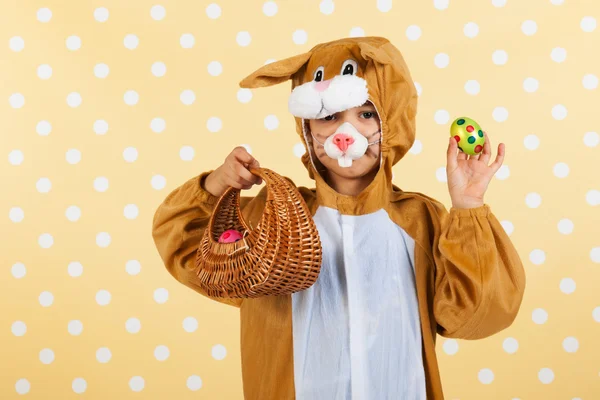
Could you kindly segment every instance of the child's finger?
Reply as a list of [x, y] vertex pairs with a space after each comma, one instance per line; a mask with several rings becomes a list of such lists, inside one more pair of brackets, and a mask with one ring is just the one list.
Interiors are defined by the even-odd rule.
[[449, 140], [449, 142], [447, 150], [447, 170], [452, 170], [456, 169], [457, 165], [457, 151], [458, 149], [456, 140], [452, 137]]
[[486, 132], [484, 132], [485, 141], [484, 144], [482, 153], [480, 153], [480, 157], [479, 160], [484, 162], [487, 166], [488, 165], [491, 155], [491, 143], [488, 136]]

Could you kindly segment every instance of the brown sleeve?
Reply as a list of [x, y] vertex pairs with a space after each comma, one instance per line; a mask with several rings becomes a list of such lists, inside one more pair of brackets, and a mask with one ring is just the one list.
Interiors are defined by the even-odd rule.
[[436, 270], [434, 304], [434, 314], [438, 327], [438, 332], [442, 337], [465, 339], [480, 339], [490, 336], [503, 330], [512, 324], [518, 313], [523, 297], [526, 282], [524, 269], [519, 256], [503, 227], [490, 210], [490, 206], [486, 204], [480, 207], [469, 209], [459, 209], [451, 208], [449, 212], [438, 209], [440, 226], [436, 230], [440, 235], [434, 242], [433, 254]]
[[[196, 258], [196, 253], [204, 231], [208, 224], [211, 215], [219, 199], [203, 188], [204, 180], [212, 171], [207, 171], [189, 180], [171, 192], [159, 206], [154, 215], [152, 227], [152, 236], [159, 254], [167, 270], [176, 280], [199, 293], [216, 301], [237, 307], [241, 307], [242, 299], [215, 298], [207, 296], [199, 287], [194, 271]], [[240, 205], [246, 218], [249, 206], [253, 197], [241, 196]]]

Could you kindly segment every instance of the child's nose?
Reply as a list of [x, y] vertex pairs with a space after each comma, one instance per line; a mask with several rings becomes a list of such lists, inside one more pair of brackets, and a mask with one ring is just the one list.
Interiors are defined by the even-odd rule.
[[332, 79], [328, 79], [330, 80], [321, 81], [316, 83], [315, 85], [315, 89], [319, 92], [325, 91], [329, 86], [331, 83]]
[[354, 143], [354, 138], [348, 135], [340, 133], [338, 133], [333, 137], [333, 141], [336, 146], [343, 152], [345, 152], [348, 148], [348, 147]]

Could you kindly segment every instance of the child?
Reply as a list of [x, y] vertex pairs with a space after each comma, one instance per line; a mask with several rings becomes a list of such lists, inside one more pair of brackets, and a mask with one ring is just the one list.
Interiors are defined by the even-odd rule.
[[[441, 203], [420, 193], [406, 192], [392, 184], [392, 166], [406, 154], [414, 142], [417, 93], [401, 53], [385, 37], [346, 38], [317, 45], [308, 52], [264, 66], [241, 82], [241, 87], [256, 88], [293, 80], [288, 109], [295, 116], [297, 131], [308, 150], [301, 159], [317, 188], [298, 188], [310, 208], [322, 241], [323, 259], [319, 279], [308, 289], [289, 296], [268, 296], [255, 299], [214, 299], [240, 308], [242, 368], [245, 398], [258, 400], [327, 399], [444, 399], [435, 351], [436, 334], [449, 338], [476, 339], [488, 337], [510, 326], [518, 313], [525, 287], [525, 275], [520, 258], [504, 230], [483, 199], [486, 188], [504, 158], [504, 145], [499, 145], [497, 158], [490, 166], [491, 146], [488, 137], [482, 155], [468, 157], [457, 149], [457, 143], [449, 138], [447, 157], [448, 186], [453, 206], [448, 212]], [[200, 293], [194, 268], [197, 247], [218, 198], [230, 186], [246, 190], [261, 181], [247, 170], [260, 164], [242, 148], [236, 148], [216, 170], [204, 172], [175, 189], [156, 210], [152, 234], [165, 266], [177, 280]], [[265, 188], [255, 198], [241, 197], [243, 216], [256, 227], [266, 201]]]

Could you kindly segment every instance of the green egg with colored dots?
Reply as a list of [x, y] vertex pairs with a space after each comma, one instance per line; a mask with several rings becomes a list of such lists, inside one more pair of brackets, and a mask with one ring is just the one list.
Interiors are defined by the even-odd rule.
[[450, 136], [455, 138], [458, 144], [459, 150], [469, 155], [478, 155], [482, 153], [485, 140], [485, 136], [483, 131], [479, 124], [473, 119], [466, 117], [460, 117], [454, 120], [450, 128]]

